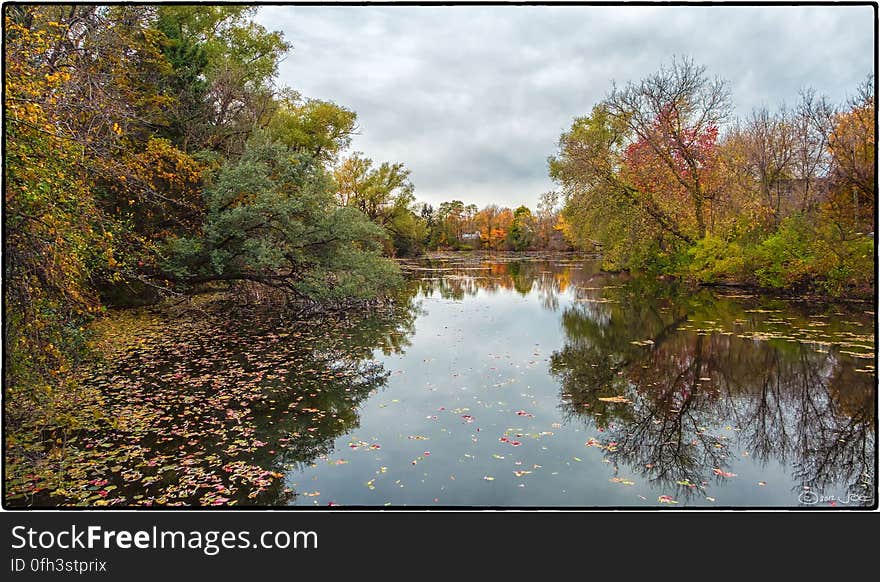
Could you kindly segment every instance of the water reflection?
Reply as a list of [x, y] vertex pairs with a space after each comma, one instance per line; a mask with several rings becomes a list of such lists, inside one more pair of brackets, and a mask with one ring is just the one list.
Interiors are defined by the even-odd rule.
[[559, 309], [560, 296], [577, 287], [602, 284], [611, 276], [600, 271], [595, 261], [585, 262], [582, 257], [564, 256], [551, 260], [539, 258], [526, 259], [497, 257], [486, 258], [465, 256], [452, 259], [408, 261], [402, 263], [403, 268], [414, 280], [418, 281], [417, 291], [424, 295], [437, 295], [445, 299], [461, 301], [468, 297], [474, 297], [480, 292], [491, 294], [509, 291], [525, 296], [533, 292], [538, 294], [545, 308], [554, 311]]
[[[566, 309], [562, 318], [567, 343], [552, 356], [551, 371], [561, 381], [562, 410], [568, 419], [586, 418], [604, 431], [595, 444], [616, 467], [624, 466], [653, 483], [675, 489], [680, 497], [702, 493], [707, 485], [731, 477], [730, 463], [743, 454], [764, 463], [772, 461], [791, 467], [793, 482], [812, 491], [826, 491], [842, 486], [854, 495], [869, 492], [874, 482], [874, 373], [856, 372], [859, 364], [835, 345], [819, 350], [812, 344], [789, 341], [783, 334], [769, 332], [764, 321], [748, 314], [767, 311], [704, 294], [678, 295], [666, 288], [631, 282], [615, 288], [605, 287], [600, 295]], [[712, 325], [703, 330], [681, 331], [688, 318]], [[797, 321], [809, 320], [809, 315], [800, 313], [790, 319]], [[782, 338], [775, 343], [755, 336]], [[723, 322], [736, 322], [726, 329]]]
[[174, 315], [143, 310], [116, 314], [104, 340], [116, 346], [114, 357], [98, 365], [82, 382], [100, 388], [107, 416], [99, 421], [97, 429], [83, 430], [58, 453], [58, 468], [35, 495], [9, 495], [11, 505], [36, 506], [73, 505], [273, 505], [290, 501], [298, 492], [284, 487], [284, 472], [301, 468], [333, 450], [335, 439], [360, 426], [359, 406], [387, 383], [389, 372], [373, 358], [377, 349], [389, 355], [404, 350], [419, 312], [412, 292], [403, 295], [395, 306], [370, 315], [334, 320], [290, 322], [278, 313], [245, 313], [221, 303], [210, 309]]
[[[568, 256], [505, 259], [461, 256], [450, 259], [403, 262], [409, 283], [390, 308], [323, 322], [291, 322], [278, 315], [214, 309], [183, 314], [119, 313], [109, 335], [117, 347], [116, 357], [92, 371], [85, 380], [102, 390], [108, 415], [96, 430], [84, 430], [65, 445], [51, 483], [36, 494], [7, 499], [14, 505], [200, 505], [309, 503], [330, 498], [346, 503], [427, 503], [440, 496], [450, 505], [613, 505], [634, 502], [660, 490], [682, 501], [703, 502], [724, 484], [738, 489], [742, 506], [757, 498], [735, 476], [749, 461], [793, 489], [772, 503], [796, 505], [800, 493], [851, 493], [868, 505], [874, 481], [875, 376], [870, 312], [687, 289], [668, 282], [603, 273], [596, 262]], [[601, 471], [582, 462], [585, 441], [612, 468], [612, 481], [632, 488], [628, 498], [608, 489]], [[575, 489], [584, 495], [573, 502], [566, 492]], [[572, 472], [572, 459], [584, 472]], [[521, 439], [521, 449], [506, 443]], [[384, 497], [371, 496], [375, 486]]]
[[744, 294], [724, 296], [704, 291], [693, 292], [671, 283], [609, 274], [599, 271], [595, 262], [456, 259], [452, 261], [420, 263], [409, 270], [420, 280], [420, 293], [456, 300], [505, 291], [526, 295], [536, 293], [547, 310], [559, 311], [561, 297], [571, 300], [560, 316], [566, 343], [551, 356], [550, 371], [560, 382], [561, 413], [566, 421], [587, 420], [603, 434], [594, 443], [618, 471], [623, 469], [685, 498], [705, 493], [706, 487], [734, 476], [729, 467], [737, 457], [749, 457], [763, 464], [774, 462], [789, 468], [795, 492], [842, 490], [870, 505], [874, 479], [875, 369], [864, 361], [873, 350], [873, 334], [853, 333], [853, 326], [869, 326], [867, 313], [827, 306], [803, 305]]

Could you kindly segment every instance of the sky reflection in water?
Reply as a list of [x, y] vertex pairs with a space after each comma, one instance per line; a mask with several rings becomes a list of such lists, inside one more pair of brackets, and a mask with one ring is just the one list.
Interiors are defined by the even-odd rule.
[[147, 310], [119, 312], [102, 323], [116, 354], [87, 373], [83, 384], [101, 392], [107, 416], [98, 427], [72, 436], [65, 451], [63, 481], [9, 502], [22, 505], [179, 506], [202, 505], [409, 506], [740, 507], [779, 506], [848, 507], [873, 504], [875, 397], [873, 313], [868, 306], [809, 305], [727, 292], [687, 291], [671, 283], [601, 273], [595, 260], [486, 258], [463, 256], [403, 263], [410, 282], [393, 307], [368, 315], [356, 314], [334, 321], [294, 321], [279, 315], [223, 308], [174, 314]]
[[460, 260], [408, 263], [415, 320], [394, 349], [376, 349], [375, 357], [389, 375], [382, 388], [359, 406], [359, 426], [334, 440], [333, 451], [287, 473], [287, 485], [298, 494], [290, 502], [309, 505], [532, 506], [843, 506], [872, 505], [874, 442], [874, 387], [872, 313], [858, 309], [808, 305], [731, 293], [685, 292], [670, 284], [601, 273], [595, 263], [572, 260], [488, 261]]

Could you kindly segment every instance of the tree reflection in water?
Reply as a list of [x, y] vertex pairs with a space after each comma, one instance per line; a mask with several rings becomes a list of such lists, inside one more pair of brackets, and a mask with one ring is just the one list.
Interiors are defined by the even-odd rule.
[[[874, 373], [855, 372], [859, 364], [834, 343], [814, 334], [805, 339], [801, 331], [813, 331], [817, 308], [748, 296], [727, 298], [705, 291], [692, 292], [672, 283], [603, 273], [595, 263], [574, 262], [578, 267], [558, 261], [468, 257], [413, 263], [408, 271], [418, 282], [418, 294], [457, 300], [483, 293], [494, 294], [506, 289], [524, 295], [537, 292], [545, 309], [559, 311], [561, 297], [567, 294], [574, 302], [560, 313], [566, 344], [551, 357], [550, 371], [561, 384], [561, 407], [566, 420], [587, 419], [603, 431], [598, 443], [615, 468], [627, 467], [653, 483], [676, 488], [682, 496], [692, 495], [728, 477], [734, 456], [747, 455], [763, 464], [775, 462], [791, 468], [793, 481], [816, 492], [844, 486], [853, 495], [865, 495], [874, 482]], [[790, 331], [783, 333], [772, 324], [785, 324]], [[836, 319], [855, 315], [837, 311]], [[630, 402], [601, 400], [617, 396]], [[776, 320], [765, 314], [779, 312]]]
[[[634, 280], [619, 287], [585, 292], [561, 317], [567, 343], [551, 357], [551, 371], [562, 383], [562, 408], [568, 419], [587, 418], [603, 431], [599, 444], [615, 467], [625, 466], [658, 484], [677, 487], [681, 495], [693, 495], [711, 482], [723, 480], [735, 455], [748, 455], [763, 463], [774, 461], [793, 467], [793, 479], [811, 490], [823, 491], [842, 486], [855, 495], [866, 495], [874, 481], [874, 374], [856, 373], [857, 362], [834, 346], [820, 351], [812, 344], [744, 338], [760, 327], [759, 321], [747, 318], [748, 308], [704, 293], [678, 296], [674, 288]], [[683, 323], [694, 318], [716, 326], [707, 331], [679, 331]], [[631, 402], [601, 400], [617, 397]]]
[[[598, 433], [587, 444], [598, 447], [619, 476], [632, 475], [683, 498], [694, 497], [738, 471], [742, 457], [786, 469], [795, 488], [869, 495], [873, 487], [875, 372], [868, 363], [861, 368], [851, 350], [873, 350], [873, 335], [859, 335], [866, 315], [752, 297], [725, 297], [652, 280], [600, 272], [597, 263], [570, 258], [460, 257], [449, 260], [403, 262], [409, 282], [392, 306], [378, 312], [311, 322], [288, 321], [261, 314], [216, 313], [194, 317], [121, 316], [111, 339], [122, 347], [117, 358], [95, 369], [86, 381], [102, 392], [109, 414], [96, 430], [83, 430], [66, 450], [62, 468], [37, 495], [11, 500], [13, 504], [152, 505], [282, 504], [304, 493], [285, 477], [340, 461], [340, 438], [359, 429], [369, 396], [390, 385], [388, 372], [377, 354], [402, 355], [413, 340], [425, 297], [453, 300], [497, 295], [502, 308], [491, 317], [518, 317], [521, 300], [536, 301], [553, 316], [539, 320], [556, 351], [549, 357], [549, 377], [532, 349], [518, 374], [532, 374], [531, 398], [545, 398], [550, 411], [557, 405], [555, 392], [560, 385], [557, 446], [553, 454], [580, 454], [580, 434], [567, 440], [581, 424]], [[468, 323], [445, 338], [512, 346], [518, 341], [477, 320], [472, 309], [486, 310], [486, 302], [452, 307]], [[396, 386], [419, 413], [394, 420], [422, 432], [420, 402], [435, 393], [414, 391], [410, 380]], [[546, 492], [554, 504], [556, 482], [535, 472], [513, 471], [534, 477], [527, 491]], [[483, 408], [480, 422], [505, 426], [510, 416], [500, 409]], [[472, 384], [485, 383], [485, 370], [473, 359]], [[453, 378], [469, 370], [453, 357], [448, 359]], [[466, 440], [489, 456], [493, 440]], [[389, 424], [365, 417], [363, 423], [379, 434]], [[448, 356], [419, 346], [415, 358]], [[380, 452], [392, 451], [397, 428]], [[443, 388], [442, 374], [428, 379]], [[351, 486], [339, 484], [346, 499]], [[470, 492], [457, 501], [472, 503]], [[436, 327], [446, 322], [424, 318]]]
[[100, 389], [107, 414], [93, 429], [83, 430], [67, 448], [57, 471], [50, 465], [46, 484], [36, 494], [9, 499], [12, 505], [44, 506], [67, 505], [174, 505], [280, 504], [301, 492], [286, 489], [282, 473], [308, 465], [333, 450], [335, 439], [360, 426], [359, 407], [368, 397], [386, 385], [389, 373], [373, 356], [376, 349], [386, 354], [401, 353], [407, 345], [420, 311], [412, 290], [407, 290], [393, 307], [375, 313], [342, 318], [291, 322], [278, 313], [248, 313], [220, 308], [175, 316], [143, 310], [117, 315], [105, 340], [116, 345], [116, 355], [85, 376], [83, 382]]
[[497, 257], [460, 257], [453, 259], [406, 261], [402, 266], [412, 279], [418, 282], [418, 293], [425, 296], [436, 295], [444, 299], [459, 300], [475, 296], [480, 292], [494, 294], [503, 291], [513, 291], [523, 296], [536, 291], [545, 309], [555, 311], [559, 309], [560, 296], [571, 288], [607, 278], [607, 274], [600, 273], [596, 263], [587, 263], [587, 268], [571, 269], [557, 261], [542, 259], [524, 259], [516, 257], [506, 257], [502, 255]]

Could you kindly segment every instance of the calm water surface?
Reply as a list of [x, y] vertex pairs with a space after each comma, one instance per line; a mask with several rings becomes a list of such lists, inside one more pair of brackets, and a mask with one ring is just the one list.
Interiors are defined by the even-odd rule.
[[571, 506], [586, 507], [783, 506], [848, 507], [873, 504], [875, 440], [874, 314], [870, 305], [815, 305], [728, 292], [685, 292], [672, 284], [600, 273], [596, 261], [563, 258], [552, 260], [462, 258], [404, 263], [410, 284], [395, 308], [369, 317], [322, 325], [289, 323], [257, 316], [220, 318], [139, 316], [125, 323], [140, 338], [92, 376], [120, 420], [111, 430], [84, 436], [71, 486], [94, 487], [95, 477], [113, 482], [110, 492], [90, 497], [104, 504], [262, 504], [391, 506]]
[[[802, 504], [867, 504], [873, 482], [875, 373], [873, 355], [872, 313], [708, 293], [679, 294], [669, 286], [601, 274], [596, 263], [573, 261], [521, 261], [476, 263], [466, 261], [411, 265], [419, 314], [402, 350], [374, 355], [390, 374], [386, 386], [360, 406], [360, 427], [336, 440], [333, 451], [311, 465], [287, 474], [290, 487], [321, 496], [298, 496], [293, 503], [531, 506], [654, 506], [658, 505], [795, 506]], [[379, 444], [374, 451], [357, 443]]]

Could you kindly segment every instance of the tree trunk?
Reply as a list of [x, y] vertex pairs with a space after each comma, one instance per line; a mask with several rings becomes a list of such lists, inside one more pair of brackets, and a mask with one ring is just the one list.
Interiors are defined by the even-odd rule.
[[703, 206], [703, 201], [702, 196], [698, 195], [694, 197], [694, 211], [697, 227], [698, 235], [698, 239], [703, 239], [706, 235], [706, 230]]

